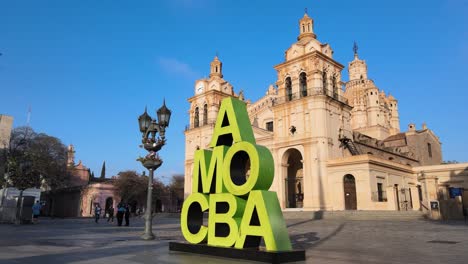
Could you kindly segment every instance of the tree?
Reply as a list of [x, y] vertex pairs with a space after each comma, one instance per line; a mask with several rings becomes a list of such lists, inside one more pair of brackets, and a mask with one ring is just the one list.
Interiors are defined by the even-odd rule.
[[181, 208], [184, 198], [184, 175], [173, 175], [171, 181], [171, 182], [168, 187], [168, 191], [170, 195], [170, 201], [172, 209], [172, 210], [179, 211]]
[[162, 211], [163, 210], [162, 206], [167, 206], [169, 203], [169, 195], [168, 186], [167, 186], [161, 181], [156, 177], [153, 180], [153, 190], [152, 194], [153, 204], [153, 211], [158, 212]]
[[66, 168], [67, 156], [67, 150], [64, 144], [59, 139], [43, 133], [38, 134], [29, 127], [19, 127], [12, 131], [9, 148], [6, 154], [6, 172], [8, 174], [11, 185], [21, 190], [34, 187], [39, 188], [43, 183], [52, 189], [59, 188], [65, 186], [67, 182], [67, 172]]
[[119, 195], [123, 201], [128, 202], [136, 201], [140, 204], [145, 204], [144, 202], [146, 197], [147, 191], [147, 176], [141, 176], [135, 171], [128, 171], [119, 172], [117, 179], [113, 183], [116, 188]]
[[[65, 186], [67, 181], [67, 150], [60, 140], [56, 138], [43, 133], [38, 134], [29, 127], [19, 127], [12, 131], [8, 150], [4, 153], [5, 157], [5, 172], [8, 176], [8, 181], [6, 185], [10, 185], [20, 190], [18, 201], [22, 201], [23, 191], [28, 188], [38, 188], [45, 185], [52, 189]], [[18, 224], [21, 217], [21, 203], [17, 202], [17, 209], [16, 220]]]
[[102, 167], [100, 178], [103, 179], [105, 179], [105, 173], [106, 169], [105, 165], [105, 161], [104, 160]]

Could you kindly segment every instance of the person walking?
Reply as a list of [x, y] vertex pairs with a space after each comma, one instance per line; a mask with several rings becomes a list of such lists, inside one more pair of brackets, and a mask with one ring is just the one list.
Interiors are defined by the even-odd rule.
[[125, 211], [125, 207], [122, 201], [117, 205], [117, 220], [118, 226], [122, 226], [122, 223]]
[[112, 205], [108, 208], [107, 215], [108, 213], [108, 217], [107, 222], [112, 221], [113, 223], [114, 219], [114, 209]]
[[37, 202], [32, 206], [33, 219], [33, 223], [37, 223], [38, 222], [39, 214], [40, 216], [40, 211], [42, 207], [39, 201], [35, 201]]
[[129, 226], [130, 211], [130, 207], [127, 203], [125, 206], [125, 226]]
[[95, 214], [95, 222], [98, 223], [98, 221], [100, 217], [100, 215], [102, 210], [99, 204], [97, 203], [96, 203], [94, 212]]

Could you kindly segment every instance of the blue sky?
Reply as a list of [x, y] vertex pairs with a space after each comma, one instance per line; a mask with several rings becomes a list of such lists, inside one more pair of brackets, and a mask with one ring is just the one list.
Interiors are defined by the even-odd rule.
[[[188, 121], [188, 98], [193, 95], [194, 81], [209, 75], [209, 64], [217, 51], [223, 63], [224, 78], [233, 84], [236, 92], [243, 89], [248, 99], [257, 100], [264, 94], [269, 84], [274, 83], [276, 76], [273, 66], [284, 61], [284, 51], [295, 41], [298, 34], [298, 21], [303, 15], [305, 6], [315, 22], [315, 32], [320, 41], [331, 45], [336, 60], [345, 66], [353, 59], [352, 45], [355, 40], [359, 46], [359, 56], [367, 62], [370, 76], [379, 88], [399, 99], [400, 123], [402, 130], [406, 130], [408, 124], [413, 121], [419, 129], [424, 121], [439, 136], [442, 143], [444, 160], [468, 161], [467, 149], [468, 145], [467, 71], [468, 53], [468, 4], [464, 0], [388, 1], [363, 0], [345, 1], [260, 1], [172, 0], [150, 1], [83, 0], [77, 1], [14, 1], [0, 0], [0, 70], [0, 113], [14, 116], [14, 127], [25, 125], [29, 106], [31, 110], [31, 125], [34, 129], [60, 138], [64, 144], [75, 144], [76, 157], [98, 174], [105, 159], [108, 177], [126, 169], [144, 171], [136, 159], [145, 152], [138, 147], [141, 138], [137, 124], [137, 118], [147, 106], [153, 116], [165, 97], [167, 105], [173, 112], [171, 123], [167, 133], [167, 144], [160, 153], [165, 162], [155, 174], [166, 181], [175, 173], [183, 173], [184, 157], [184, 128]], [[342, 74], [347, 81], [347, 67]]]

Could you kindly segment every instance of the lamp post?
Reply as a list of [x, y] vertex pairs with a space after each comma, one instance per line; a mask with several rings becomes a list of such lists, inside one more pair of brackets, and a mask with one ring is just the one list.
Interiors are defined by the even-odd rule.
[[[147, 240], [153, 240], [155, 237], [152, 231], [152, 199], [153, 179], [154, 171], [162, 165], [162, 161], [157, 153], [165, 144], [165, 130], [169, 124], [171, 112], [166, 106], [164, 101], [162, 107], [157, 110], [157, 120], [148, 115], [146, 110], [138, 119], [139, 124], [139, 128], [142, 134], [142, 141], [143, 145], [139, 146], [150, 152], [145, 157], [141, 157], [138, 159], [142, 164], [143, 166], [149, 170], [148, 184], [147, 203], [145, 217], [145, 230], [142, 239]], [[157, 135], [159, 132], [159, 138]]]

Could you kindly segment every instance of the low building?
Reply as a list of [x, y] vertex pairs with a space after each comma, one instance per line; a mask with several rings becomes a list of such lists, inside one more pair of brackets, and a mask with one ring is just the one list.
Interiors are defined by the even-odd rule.
[[115, 209], [120, 199], [112, 182], [114, 179], [104, 178], [105, 179], [92, 177], [88, 168], [80, 161], [75, 165], [75, 150], [73, 145], [68, 145], [68, 172], [70, 176], [68, 187], [55, 190], [43, 191], [41, 200], [44, 201], [45, 205], [42, 210], [44, 215], [59, 217], [89, 217], [94, 215], [93, 207], [98, 203], [102, 209], [106, 210], [111, 206]]

